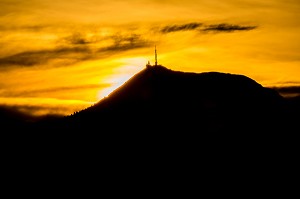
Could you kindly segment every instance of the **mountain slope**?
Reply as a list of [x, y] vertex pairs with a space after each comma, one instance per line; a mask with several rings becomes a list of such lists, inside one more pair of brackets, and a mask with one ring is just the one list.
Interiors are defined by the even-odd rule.
[[13, 139], [14, 145], [7, 147], [17, 149], [15, 153], [10, 155], [14, 160], [17, 154], [23, 154], [25, 161], [14, 165], [18, 166], [27, 161], [29, 156], [38, 161], [37, 165], [41, 166], [41, 159], [45, 158], [44, 165], [50, 165], [49, 169], [44, 170], [40, 173], [51, 171], [55, 168], [65, 176], [65, 171], [70, 171], [70, 179], [77, 178], [78, 171], [94, 178], [100, 172], [102, 179], [105, 174], [114, 180], [119, 178], [112, 178], [113, 174], [127, 180], [133, 177], [143, 178], [147, 180], [154, 176], [154, 182], [161, 179], [168, 178], [172, 181], [176, 178], [175, 183], [185, 175], [183, 182], [192, 181], [197, 177], [201, 179], [205, 174], [208, 179], [234, 179], [255, 182], [261, 179], [264, 184], [268, 178], [271, 183], [278, 183], [281, 176], [292, 176], [294, 170], [291, 170], [295, 160], [298, 143], [290, 131], [286, 130], [288, 118], [285, 111], [285, 101], [278, 93], [273, 90], [265, 88], [253, 80], [243, 75], [228, 74], [216, 72], [198, 73], [188, 73], [177, 71], [173, 71], [161, 66], [147, 68], [136, 74], [123, 85], [95, 105], [70, 116], [50, 122], [44, 121], [36, 125], [37, 134], [24, 133], [19, 142]]
[[242, 131], [267, 131], [282, 128], [276, 125], [282, 123], [285, 100], [275, 91], [271, 89], [265, 88], [253, 80], [243, 75], [229, 74], [217, 72], [196, 73], [175, 71], [166, 68], [162, 66], [154, 66], [146, 68], [135, 75], [124, 84], [113, 92], [106, 98], [102, 100], [95, 105], [66, 118], [63, 125], [63, 128], [75, 131], [94, 129], [98, 132], [110, 130], [116, 130], [122, 127], [124, 131], [133, 131], [137, 132], [148, 131], [156, 132], [161, 131], [168, 132], [178, 130], [183, 131], [203, 132]]

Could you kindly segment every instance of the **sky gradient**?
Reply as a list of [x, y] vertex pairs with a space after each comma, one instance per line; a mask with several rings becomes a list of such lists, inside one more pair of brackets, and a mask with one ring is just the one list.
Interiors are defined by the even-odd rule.
[[154, 63], [154, 46], [157, 45], [158, 57], [158, 63], [170, 69], [191, 72], [199, 72], [215, 71], [246, 75], [264, 86], [273, 87], [291, 87], [298, 88], [300, 84], [300, 0], [187, 0], [183, 1], [177, 0], [74, 0], [70, 1], [64, 0], [57, 1], [49, 0], [0, 0], [0, 105], [17, 108], [22, 111], [37, 115], [52, 114], [60, 114], [67, 115], [91, 105], [100, 100], [135, 74], [144, 68], [147, 61]]

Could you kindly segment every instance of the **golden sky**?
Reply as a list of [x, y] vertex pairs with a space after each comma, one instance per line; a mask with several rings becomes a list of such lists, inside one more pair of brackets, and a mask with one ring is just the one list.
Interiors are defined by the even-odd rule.
[[246, 75], [264, 86], [300, 86], [300, 0], [149, 0], [25, 0], [0, 0], [0, 105], [14, 107], [20, 110], [40, 115], [54, 113], [67, 115], [87, 107], [100, 100], [135, 74], [144, 68], [147, 61], [154, 63], [154, 45], [158, 46], [158, 63], [171, 69], [189, 72], [199, 72], [216, 71]]

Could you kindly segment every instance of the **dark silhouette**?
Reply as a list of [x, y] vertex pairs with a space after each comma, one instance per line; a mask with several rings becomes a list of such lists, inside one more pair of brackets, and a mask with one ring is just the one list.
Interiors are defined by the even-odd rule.
[[[195, 177], [211, 180], [221, 178], [246, 182], [254, 181], [259, 184], [266, 183], [256, 179], [266, 178], [268, 183], [275, 184], [286, 181], [284, 176], [292, 175], [297, 149], [297, 132], [293, 130], [296, 126], [291, 116], [292, 104], [288, 102], [273, 89], [266, 88], [246, 76], [240, 75], [215, 72], [193, 73], [174, 71], [159, 65], [153, 66], [149, 65], [138, 73], [104, 99], [90, 107], [63, 118], [57, 118], [45, 119], [25, 124], [18, 129], [14, 123], [15, 130], [19, 130], [17, 134], [11, 131], [10, 135], [14, 135], [13, 144], [9, 145], [9, 157], [22, 162], [42, 162], [49, 167], [50, 175], [59, 173], [64, 176], [67, 170], [71, 180], [79, 173], [84, 173], [88, 176], [93, 176], [99, 172], [111, 181], [111, 176], [125, 176], [127, 180], [140, 175], [144, 180], [153, 178], [160, 179], [164, 176], [171, 181], [175, 178], [184, 180], [190, 180]], [[14, 164], [17, 170], [20, 164]]]
[[229, 132], [244, 135], [248, 133], [269, 137], [279, 131], [291, 131], [295, 126], [292, 111], [296, 103], [291, 104], [276, 91], [262, 86], [254, 80], [242, 75], [211, 72], [197, 73], [174, 71], [157, 64], [157, 58], [154, 66], [148, 64], [146, 68], [135, 75], [120, 87], [114, 91], [107, 97], [90, 107], [63, 118], [46, 118], [37, 122], [27, 122], [15, 120], [11, 121], [20, 123], [11, 127], [21, 129], [28, 128], [33, 131], [63, 135], [77, 132], [81, 133], [86, 132], [92, 133], [102, 136], [108, 136], [115, 131], [123, 135], [138, 134], [142, 136], [159, 134], [159, 136], [182, 135], [192, 134], [197, 135], [209, 135], [209, 133], [220, 133]]
[[275, 91], [269, 88], [265, 88], [253, 80], [242, 75], [219, 73], [220, 72], [192, 73], [173, 71], [162, 66], [156, 66], [148, 67], [137, 74], [116, 90], [107, 97], [93, 106], [65, 118], [59, 127], [65, 130], [80, 131], [91, 129], [96, 129], [100, 133], [107, 133], [107, 130], [112, 131], [121, 128], [123, 132], [139, 132], [142, 134], [149, 130], [153, 134], [160, 132], [164, 132], [164, 134], [174, 134], [179, 131], [186, 133], [191, 132], [195, 133], [222, 132], [228, 131], [233, 132], [248, 132], [255, 133], [263, 131], [267, 134], [274, 130], [285, 129], [287, 124], [285, 113], [285, 99]]
[[107, 97], [90, 107], [63, 118], [55, 117], [44, 118], [36, 121], [29, 117], [24, 120], [25, 116], [10, 118], [2, 111], [2, 121], [10, 119], [2, 124], [15, 129], [35, 131], [63, 136], [70, 133], [85, 132], [96, 134], [100, 136], [109, 136], [111, 131], [123, 135], [138, 134], [142, 136], [159, 134], [159, 136], [182, 135], [192, 134], [205, 136], [211, 133], [220, 133], [229, 132], [244, 135], [248, 133], [264, 136], [274, 135], [279, 131], [291, 131], [295, 126], [294, 107], [298, 107], [296, 102], [286, 100], [276, 90], [264, 87], [252, 79], [242, 75], [211, 72], [197, 73], [174, 71], [157, 64], [152, 67], [149, 63], [146, 68], [135, 75], [120, 87], [114, 91]]

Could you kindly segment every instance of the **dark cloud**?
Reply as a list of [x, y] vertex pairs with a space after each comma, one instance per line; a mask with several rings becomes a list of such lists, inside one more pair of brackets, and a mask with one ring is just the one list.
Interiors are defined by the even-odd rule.
[[65, 115], [68, 111], [71, 115], [72, 112], [80, 110], [86, 107], [88, 105], [80, 105], [82, 106], [77, 105], [73, 107], [61, 105], [60, 106], [50, 105], [44, 106], [40, 105], [0, 105], [0, 120], [1, 118], [0, 124], [2, 125], [6, 125], [10, 126], [13, 125], [24, 124], [24, 122], [30, 122], [39, 120], [48, 117], [52, 116], [53, 117], [61, 117]]
[[38, 94], [39, 95], [45, 94], [49, 95], [50, 93], [65, 92], [69, 92], [81, 90], [94, 89], [98, 90], [101, 89], [111, 86], [112, 85], [108, 83], [104, 83], [102, 84], [91, 84], [79, 85], [67, 86], [55, 87], [39, 89], [35, 89], [23, 91], [13, 92], [9, 90], [7, 91], [2, 91], [1, 94], [2, 97], [34, 97]]
[[300, 86], [286, 86], [284, 87], [272, 87], [272, 89], [276, 90], [278, 93], [285, 97], [291, 97], [300, 96]]
[[39, 93], [43, 92], [45, 93], [61, 91], [70, 91], [77, 90], [94, 89], [98, 89], [105, 88], [110, 86], [112, 85], [108, 83], [104, 83], [102, 84], [88, 84], [82, 85], [66, 86], [58, 87], [48, 88], [40, 90], [36, 90], [33, 92]]
[[116, 34], [111, 37], [112, 40], [113, 38], [113, 44], [109, 46], [99, 49], [99, 52], [104, 52], [121, 51], [125, 51], [140, 48], [146, 47], [150, 46], [150, 42], [142, 38], [141, 35], [136, 34], [124, 35], [120, 35]]
[[49, 26], [43, 25], [33, 25], [25, 26], [21, 26], [5, 25], [7, 24], [3, 25], [4, 24], [0, 25], [0, 31], [31, 31], [35, 32], [40, 31], [46, 28], [49, 28]]
[[206, 25], [202, 23], [199, 23], [196, 22], [192, 23], [182, 24], [174, 25], [170, 25], [166, 26], [159, 30], [160, 32], [164, 34], [168, 33], [181, 31], [198, 30], [205, 32], [225, 32], [244, 31], [248, 31], [257, 28], [257, 26], [244, 26], [232, 24], [225, 23], [215, 24]]
[[[44, 64], [53, 59], [67, 59], [76, 61], [86, 59], [88, 59], [88, 54], [90, 53], [90, 49], [86, 47], [62, 47], [64, 48], [59, 48], [48, 50], [32, 51], [28, 51], [5, 57], [1, 58], [0, 59], [0, 68], [3, 68], [9, 66], [20, 66], [29, 67], [34, 66], [40, 64]], [[84, 56], [74, 56], [74, 54], [82, 55]]]
[[116, 34], [111, 36], [112, 41], [110, 45], [101, 48], [95, 49], [88, 45], [90, 42], [84, 38], [81, 34], [73, 34], [72, 36], [62, 39], [63, 43], [67, 47], [59, 47], [52, 49], [47, 50], [31, 51], [27, 51], [9, 56], [4, 57], [0, 58], [0, 69], [5, 69], [13, 66], [17, 66], [30, 67], [42, 64], [46, 64], [53, 60], [60, 60], [61, 62], [55, 64], [59, 67], [59, 63], [63, 65], [67, 65], [82, 61], [88, 60], [97, 59], [109, 56], [117, 52], [130, 50], [140, 48], [146, 47], [150, 45], [149, 41], [144, 40], [141, 36], [137, 34], [121, 35]]
[[70, 44], [73, 45], [84, 45], [92, 43], [92, 42], [87, 39], [86, 39], [84, 35], [80, 33], [75, 33], [65, 38], [65, 41]]
[[294, 93], [296, 92], [300, 94], [300, 86], [290, 86], [286, 87], [275, 87], [275, 89], [281, 92]]
[[[52, 120], [64, 117], [66, 111], [67, 112], [72, 112], [69, 107], [64, 107], [52, 106], [46, 107], [34, 105], [0, 105], [0, 123], [2, 128], [13, 130], [16, 129], [21, 129], [23, 130], [34, 122], [45, 120]], [[74, 106], [73, 111], [76, 111], [76, 108]]]
[[202, 31], [209, 32], [207, 31], [218, 32], [226, 32], [243, 31], [247, 31], [252, 30], [258, 27], [256, 26], [245, 26], [230, 24], [223, 23], [219, 24], [214, 24], [206, 26], [206, 28], [200, 30]]
[[0, 123], [2, 128], [7, 126], [8, 127], [12, 125], [18, 125], [22, 124], [27, 121], [31, 121], [32, 120], [32, 116], [21, 111], [17, 108], [15, 106], [1, 105], [0, 106]]
[[163, 27], [160, 31], [163, 33], [167, 33], [174, 32], [183, 31], [194, 30], [200, 27], [201, 25], [202, 27], [202, 23], [189, 23], [185, 24], [177, 25], [172, 25]]

